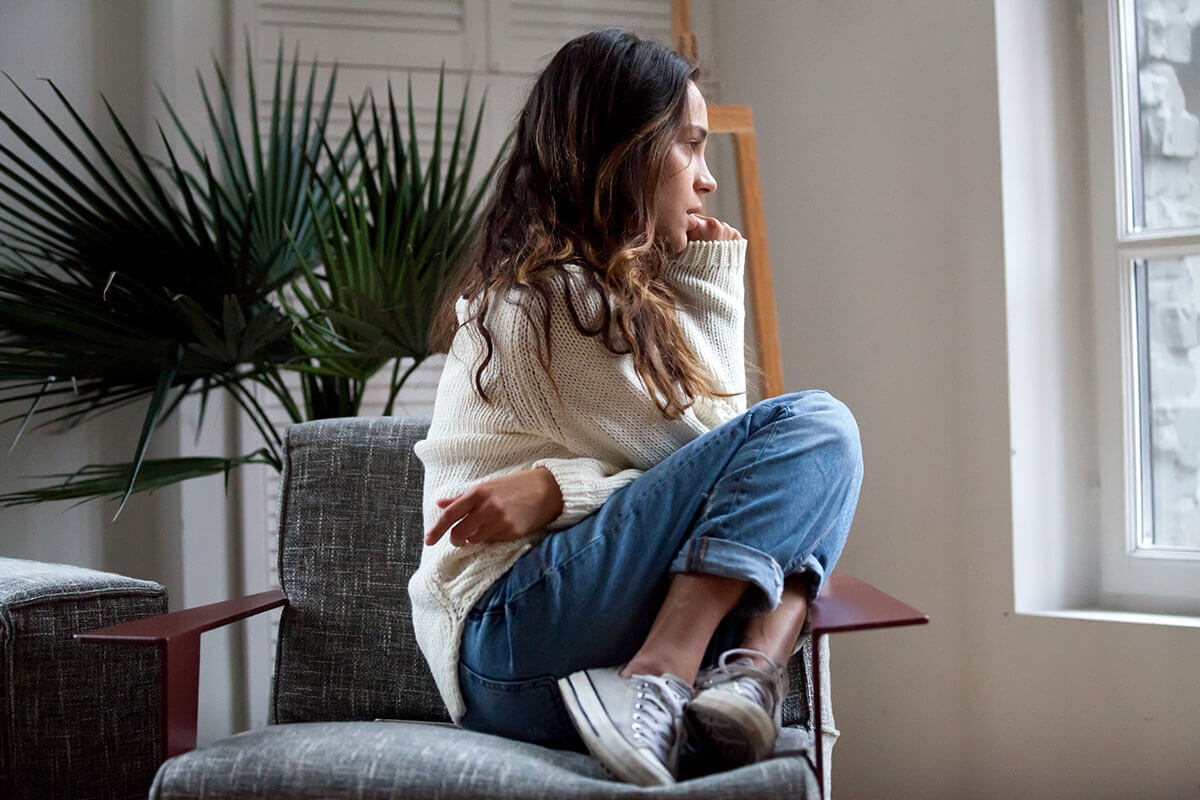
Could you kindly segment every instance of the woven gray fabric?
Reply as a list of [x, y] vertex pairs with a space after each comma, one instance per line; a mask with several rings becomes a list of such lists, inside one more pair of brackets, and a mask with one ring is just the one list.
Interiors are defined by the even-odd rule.
[[[812, 710], [814, 693], [811, 666], [812, 638], [806, 635], [802, 640], [800, 649], [789, 661], [789, 693], [784, 702], [782, 710], [783, 723], [804, 730], [808, 736], [813, 736], [813, 727], [810, 723], [814, 716]], [[822, 689], [822, 706], [821, 713], [825, 775], [825, 796], [830, 796], [832, 753], [839, 734], [834, 722], [829, 661], [829, 636], [821, 638], [819, 655]]]
[[424, 468], [411, 449], [428, 431], [429, 419], [356, 418], [305, 423], [287, 429], [280, 507], [280, 575], [289, 601], [281, 619], [273, 718], [277, 723], [392, 718], [441, 721], [449, 719], [413, 635], [407, 583], [419, 562], [423, 541], [422, 497]]
[[731, 771], [685, 781], [670, 787], [642, 788], [614, 781], [593, 759], [575, 752], [557, 751], [446, 726], [415, 723], [342, 723], [277, 725], [232, 737], [166, 762], [151, 792], [151, 800], [286, 798], [390, 798], [421, 799], [489, 798], [519, 800], [523, 798], [696, 798], [700, 800], [819, 797], [812, 773], [803, 758], [776, 758]]
[[802, 640], [800, 650], [794, 654], [788, 664], [789, 678], [789, 693], [783, 702], [782, 713], [783, 724], [809, 727], [809, 721], [812, 717], [812, 713], [810, 698], [812, 694], [811, 661], [811, 637], [806, 637]]
[[101, 646], [77, 642], [72, 635], [167, 611], [166, 590], [159, 584], [71, 566], [0, 558], [0, 687], [3, 691], [4, 713], [0, 731], [0, 793], [4, 798], [47, 800], [55, 798], [143, 798], [156, 769], [161, 750], [159, 659], [156, 649]]
[[[791, 659], [788, 666], [789, 672], [789, 695], [785, 699], [782, 710], [783, 725], [799, 726], [811, 729], [813, 686], [811, 666], [812, 639], [806, 635], [801, 642], [801, 648]], [[829, 664], [829, 636], [822, 639], [819, 661], [823, 691], [823, 698], [821, 718], [824, 730], [836, 737], [832, 706], [832, 697]]]

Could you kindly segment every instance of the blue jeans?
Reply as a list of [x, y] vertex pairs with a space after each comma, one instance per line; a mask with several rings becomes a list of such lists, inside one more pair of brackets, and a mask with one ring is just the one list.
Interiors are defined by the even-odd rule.
[[556, 679], [581, 669], [619, 665], [629, 660], [641, 646], [664, 599], [673, 574], [701, 573], [742, 579], [750, 584], [739, 607], [724, 620], [711, 641], [706, 663], [727, 648], [738, 646], [745, 617], [772, 609], [779, 603], [785, 576], [807, 574], [814, 598], [841, 554], [854, 514], [862, 478], [862, 459], [856, 423], [845, 406], [824, 392], [809, 391], [764, 400], [732, 420], [696, 438], [608, 498], [600, 508], [570, 528], [553, 533], [521, 557], [506, 574], [495, 582], [468, 614], [460, 648], [459, 680], [467, 710], [462, 722], [467, 728], [552, 746], [578, 746], [579, 741], [558, 694]]

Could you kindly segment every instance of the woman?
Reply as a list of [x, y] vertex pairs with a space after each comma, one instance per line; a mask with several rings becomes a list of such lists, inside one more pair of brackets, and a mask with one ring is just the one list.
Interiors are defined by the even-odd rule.
[[565, 44], [538, 78], [518, 119], [513, 147], [499, 174], [473, 252], [445, 311], [450, 345], [428, 437], [415, 447], [425, 467], [426, 551], [409, 587], [417, 638], [453, 720], [468, 728], [554, 746], [582, 743], [623, 780], [649, 785], [673, 783], [683, 742], [732, 764], [748, 763], [772, 752], [786, 688], [785, 665], [802, 631], [809, 604], [840, 554], [855, 508], [862, 471], [856, 424], [843, 405], [822, 392], [789, 394], [746, 408], [743, 351], [743, 238], [733, 227], [703, 214], [702, 199], [717, 188], [704, 160], [708, 116], [693, 67], [671, 51], [625, 32], [607, 29]]

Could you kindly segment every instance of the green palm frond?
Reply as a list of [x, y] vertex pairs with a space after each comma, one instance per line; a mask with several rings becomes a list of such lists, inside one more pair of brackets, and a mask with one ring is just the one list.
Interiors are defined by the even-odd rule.
[[[7, 494], [0, 498], [0, 505], [8, 507], [58, 500], [77, 500], [81, 502], [97, 499], [123, 500], [131, 472], [131, 464], [88, 465], [73, 473], [59, 473], [40, 477], [57, 481], [51, 486]], [[143, 461], [134, 480], [133, 492], [138, 493], [163, 488], [183, 480], [220, 474], [224, 475], [227, 487], [230, 473], [238, 467], [252, 463], [267, 464], [277, 469], [279, 465], [264, 448], [248, 455], [230, 458], [212, 457], [185, 457], [165, 459], [147, 459]]]
[[[406, 130], [389, 83], [386, 109], [381, 112], [373, 97], [368, 100], [369, 120], [356, 109], [352, 113], [347, 158], [331, 157], [332, 179], [318, 176], [312, 198], [319, 251], [317, 260], [306, 259], [296, 247], [302, 274], [283, 299], [298, 323], [293, 333], [293, 344], [302, 357], [288, 367], [302, 372], [312, 400], [319, 403], [325, 395], [316, 388], [336, 380], [343, 388], [341, 402], [328, 408], [311, 408], [314, 416], [356, 413], [364, 383], [390, 362], [394, 365], [386, 412], [390, 415], [395, 396], [409, 373], [429, 355], [428, 333], [432, 317], [450, 276], [472, 238], [478, 209], [499, 160], [497, 154], [480, 180], [471, 182], [486, 99], [481, 101], [472, 121], [468, 109], [468, 88], [464, 89], [453, 138], [448, 147], [443, 137], [444, 71], [439, 78], [432, 150], [427, 161], [420, 157], [410, 77]], [[413, 360], [404, 376], [397, 371], [402, 358]], [[314, 213], [320, 204], [333, 210], [328, 215]]]
[[[136, 488], [151, 434], [185, 394], [227, 390], [261, 428], [270, 428], [243, 385], [253, 380], [279, 388], [278, 365], [293, 358], [290, 320], [272, 301], [276, 291], [295, 277], [302, 257], [311, 257], [324, 201], [309, 192], [325, 151], [339, 157], [345, 145], [331, 149], [325, 140], [336, 74], [317, 92], [317, 66], [312, 65], [303, 94], [298, 93], [298, 55], [286, 71], [281, 48], [276, 63], [270, 124], [263, 128], [258, 121], [258, 95], [252, 71], [249, 76], [250, 134], [239, 128], [228, 83], [218, 67], [215, 93], [200, 79], [215, 155], [211, 158], [188, 132], [167, 97], [163, 97], [183, 150], [161, 132], [164, 160], [155, 160], [138, 149], [118, 116], [106, 102], [108, 120], [122, 146], [119, 151], [107, 146], [55, 84], [48, 83], [64, 125], [6, 75], [38, 117], [38, 129], [28, 128], [0, 110], [0, 123], [12, 134], [14, 145], [0, 143], [0, 403], [21, 402], [22, 432], [31, 423], [75, 423], [137, 400], [150, 400], [128, 472], [106, 471], [105, 480], [125, 479], [123, 503]], [[271, 463], [278, 463], [278, 433], [264, 429]], [[52, 487], [20, 495], [52, 499]], [[171, 474], [169, 461], [160, 463], [159, 481]], [[177, 480], [193, 476], [193, 467], [180, 467]], [[100, 484], [74, 482], [76, 492]]]
[[[13, 137], [0, 144], [0, 403], [19, 426], [14, 444], [29, 427], [55, 423], [74, 426], [130, 403], [145, 403], [145, 413], [129, 464], [90, 464], [75, 473], [43, 476], [49, 485], [0, 495], [0, 505], [108, 497], [119, 499], [118, 514], [131, 494], [252, 464], [280, 467], [282, 439], [259, 400], [261, 388], [277, 400], [292, 421], [358, 414], [366, 382], [390, 363], [392, 367], [387, 413], [408, 375], [428, 356], [430, 319], [474, 231], [477, 212], [500, 156], [472, 183], [485, 103], [471, 117], [465, 88], [451, 141], [443, 136], [444, 73], [439, 79], [434, 139], [427, 160], [419, 151], [410, 77], [407, 115], [400, 113], [390, 86], [382, 109], [371, 95], [350, 106], [350, 130], [334, 141], [328, 130], [337, 68], [319, 82], [316, 63], [301, 77], [298, 53], [286, 64], [282, 47], [277, 52], [268, 121], [263, 124], [248, 40], [248, 124], [239, 124], [228, 80], [215, 63], [215, 80], [198, 79], [207, 123], [202, 137], [189, 130], [166, 95], [167, 129], [159, 128], [161, 158], [140, 151], [116, 113], [105, 104], [119, 147], [107, 145], [52, 82], [53, 114], [18, 86], [39, 124], [27, 128], [0, 109], [0, 123]], [[266, 447], [244, 456], [146, 459], [153, 431], [190, 395], [199, 396], [201, 423], [212, 391], [227, 393], [261, 432]], [[282, 371], [301, 373], [301, 399], [294, 397]]]
[[[260, 122], [258, 93], [253, 70], [253, 58], [248, 39], [245, 45], [248, 80], [249, 132], [239, 125], [227, 79], [217, 62], [213, 64], [218, 90], [215, 97], [202, 77], [197, 76], [209, 125], [208, 133], [216, 147], [216, 169], [210, 168], [210, 160], [174, 110], [165, 95], [161, 95], [179, 137], [194, 160], [205, 167], [207, 213], [233, 231], [245, 234], [247, 249], [240, 267], [245, 280], [270, 292], [294, 278], [298, 261], [291, 240], [299, 243], [301, 253], [311, 254], [315, 245], [314, 214], [324, 213], [324, 204], [308, 202], [313, 179], [322, 174], [322, 153], [330, 149], [326, 139], [337, 73], [335, 64], [319, 98], [317, 92], [317, 64], [311, 66], [302, 96], [298, 95], [299, 81], [299, 51], [295, 53], [285, 76], [282, 42], [277, 53], [269, 125], [264, 129]], [[336, 159], [345, 151], [346, 140], [330, 151]]]

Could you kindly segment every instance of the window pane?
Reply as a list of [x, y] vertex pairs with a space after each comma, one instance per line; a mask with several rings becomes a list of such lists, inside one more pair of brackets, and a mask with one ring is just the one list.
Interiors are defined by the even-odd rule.
[[1135, 263], [1141, 360], [1149, 369], [1142, 373], [1143, 430], [1149, 426], [1149, 453], [1144, 453], [1143, 496], [1150, 511], [1141, 546], [1200, 548], [1200, 363], [1200, 254], [1188, 257], [1151, 259]]
[[1129, 198], [1134, 228], [1150, 231], [1200, 226], [1200, 106], [1200, 16], [1195, 13], [1194, 4], [1175, 0], [1139, 0], [1125, 7], [1127, 22], [1132, 15], [1136, 24], [1124, 28], [1136, 30], [1136, 41], [1127, 41], [1124, 48], [1125, 70], [1130, 89]]

